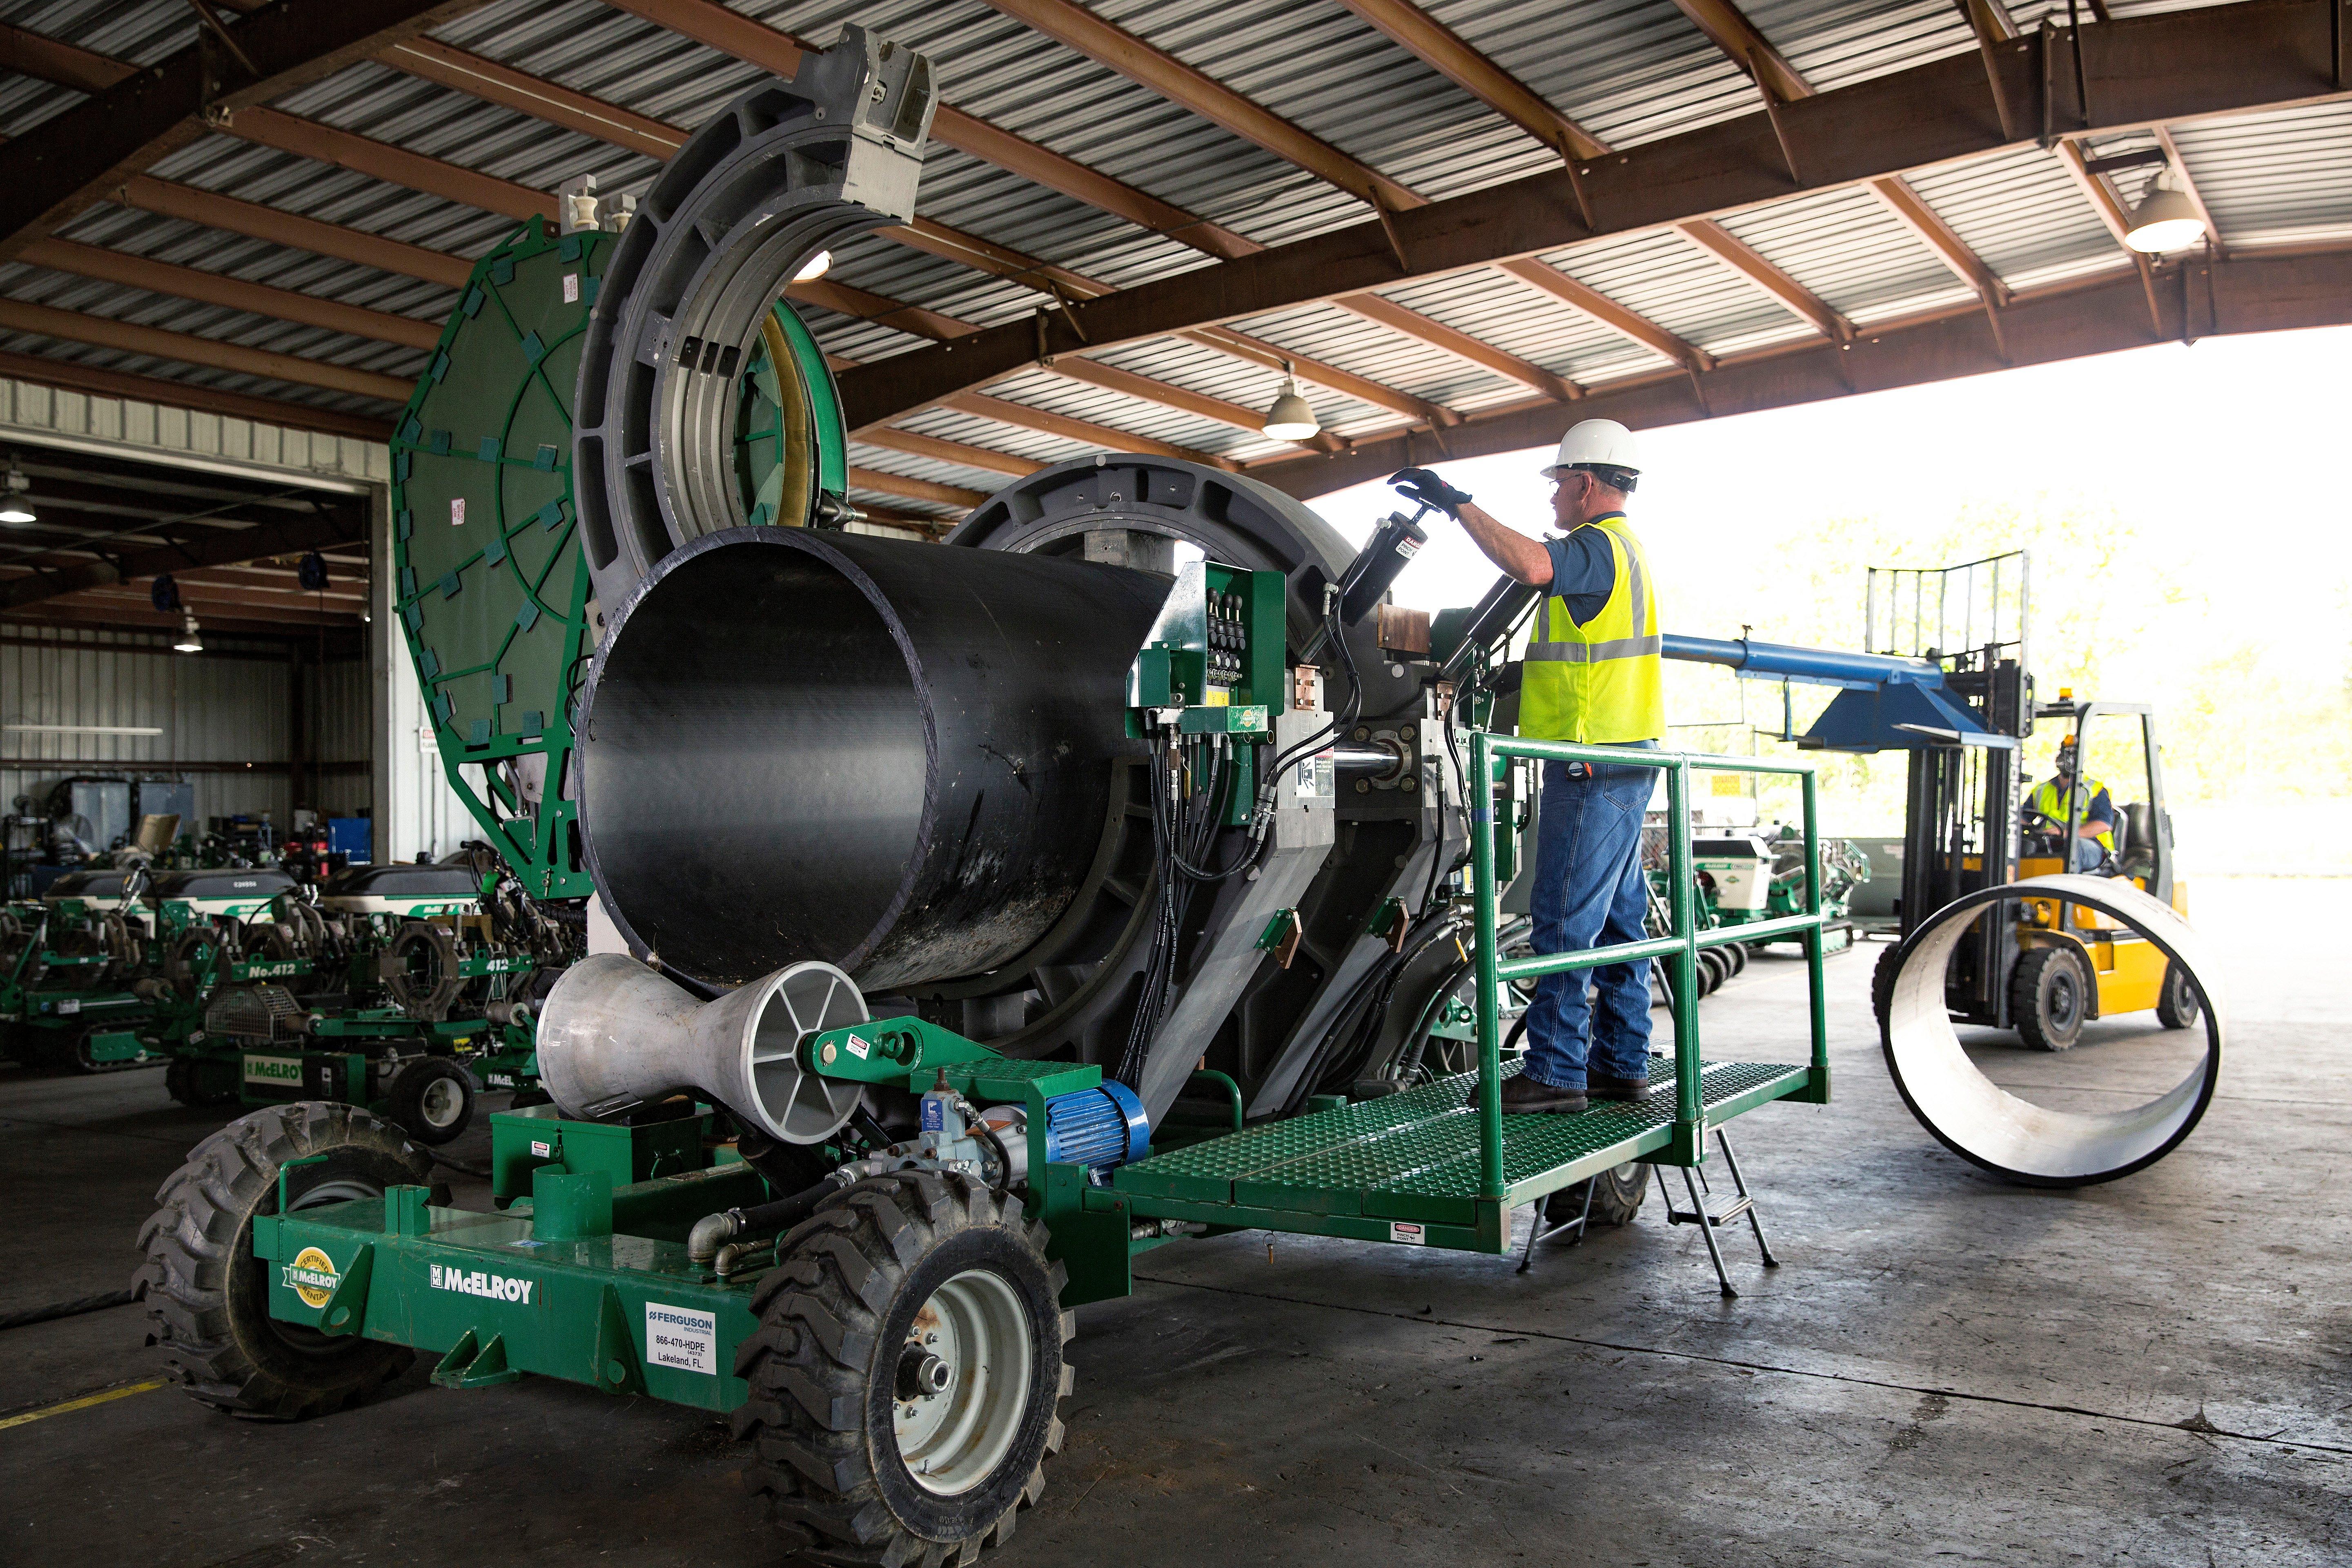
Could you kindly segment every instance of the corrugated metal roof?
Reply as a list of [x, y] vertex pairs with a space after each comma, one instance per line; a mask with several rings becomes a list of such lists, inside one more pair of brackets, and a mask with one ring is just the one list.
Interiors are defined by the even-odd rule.
[[2054, 153], [2025, 146], [1965, 163], [1916, 173], [1908, 183], [1989, 267], [2013, 289], [2028, 289], [2113, 266], [2127, 265], [2129, 259]]
[[2339, 101], [2181, 127], [2173, 133], [2189, 174], [2211, 212], [2225, 245], [2245, 247], [2352, 237], [2352, 103]]
[[1735, 274], [1682, 236], [1669, 231], [1633, 236], [1605, 243], [1551, 253], [1542, 259], [1685, 342], [1712, 353], [1725, 354], [1816, 334], [1812, 327], [1750, 282]]
[[1740, 9], [1815, 90], [1826, 91], [1872, 77], [1976, 48], [1975, 36], [1959, 6], [1948, 0], [1745, 0]]
[[1973, 297], [1969, 289], [1874, 194], [1857, 187], [1815, 194], [1733, 215], [1722, 220], [1727, 229], [1828, 305], [1859, 323], [1965, 302]]
[[[946, 103], [1265, 244], [1363, 222], [1363, 201], [976, 0], [743, 0], [735, 9], [821, 47], [850, 19], [931, 55]], [[1438, 198], [1537, 173], [1557, 155], [1339, 5], [1292, 0], [1085, 0], [1100, 16], [1423, 195]], [[1756, 86], [1669, 0], [1425, 0], [1431, 14], [1605, 142], [1626, 146], [1755, 111]], [[691, 130], [758, 77], [757, 69], [597, 0], [499, 0], [436, 28], [436, 37], [552, 82]], [[584, 171], [614, 191], [642, 191], [656, 162], [370, 61], [292, 93], [278, 108], [543, 192]], [[2179, 129], [2185, 159], [2231, 244], [2247, 246], [2352, 235], [2352, 106], [2336, 104]], [[1972, 297], [1937, 257], [1863, 190], [1814, 193], [1729, 216], [1727, 228], [1855, 322], [1963, 305]], [[2053, 156], [2024, 147], [1913, 176], [1919, 195], [2012, 288], [2026, 289], [2129, 263]], [[924, 216], [1123, 288], [1213, 264], [1205, 255], [937, 142], [925, 158]], [[466, 258], [496, 244], [513, 220], [226, 135], [208, 135], [158, 163], [158, 175]], [[1661, 230], [1550, 252], [1549, 263], [1710, 354], [1736, 355], [1809, 337], [1813, 327], [1686, 238]], [[1582, 384], [1665, 371], [1669, 361], [1563, 301], [1493, 268], [1480, 268], [1383, 289], [1394, 301]], [[430, 321], [449, 307], [447, 289], [103, 204], [68, 224], [64, 237]], [[1746, 15], [1812, 86], [1823, 91], [1976, 47], [1963, 13], [1949, 0], [1745, 0]], [[1464, 413], [1527, 401], [1521, 384], [1330, 304], [1291, 307], [1233, 324], [1271, 343]], [[404, 376], [418, 368], [419, 352], [21, 266], [0, 268], [0, 294]], [[1047, 301], [1036, 291], [876, 235], [839, 247], [834, 279], [979, 327], [1017, 320]], [[991, 395], [1202, 450], [1247, 458], [1286, 450], [1253, 431], [1034, 369], [991, 387]], [[163, 58], [195, 36], [185, 0], [0, 0], [10, 24], [138, 64]], [[1104, 363], [1255, 409], [1272, 396], [1273, 372], [1192, 343], [1166, 339], [1111, 350]], [[381, 403], [15, 335], [7, 348], [379, 416]], [[1050, 461], [1087, 449], [1075, 442], [936, 408], [900, 421], [904, 427]], [[810, 308], [804, 310], [828, 353], [867, 361], [921, 346], [917, 334]], [[0, 77], [0, 132], [12, 134], [79, 100], [69, 89]], [[1329, 429], [1343, 436], [1396, 428], [1403, 416], [1309, 384], [1307, 394]], [[862, 467], [991, 489], [1003, 476], [860, 446]], [[2065, 5], [2030, 0], [2009, 9], [2021, 31]], [[2179, 0], [2113, 0], [2117, 16], [2184, 8]]]
[[1754, 89], [1670, 0], [1586, 0], [1570, 11], [1552, 0], [1436, 0], [1427, 10], [1604, 143], [1626, 147], [1754, 111]]

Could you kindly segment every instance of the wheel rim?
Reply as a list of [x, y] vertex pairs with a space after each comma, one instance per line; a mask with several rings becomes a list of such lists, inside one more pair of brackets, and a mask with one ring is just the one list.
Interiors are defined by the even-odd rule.
[[899, 1454], [916, 1484], [935, 1495], [954, 1497], [985, 1481], [1013, 1446], [1027, 1409], [1034, 1373], [1033, 1335], [1027, 1309], [1008, 1281], [988, 1270], [972, 1268], [943, 1283], [916, 1313], [894, 1374], [893, 1428]]
[[[318, 1359], [329, 1359], [350, 1352], [355, 1342], [350, 1335], [329, 1335], [312, 1328], [272, 1318], [267, 1326], [282, 1345], [301, 1355]], [[289, 1213], [362, 1199], [382, 1199], [385, 1190], [375, 1183], [359, 1178], [334, 1178], [320, 1183], [292, 1200], [286, 1212]]]
[[2053, 1030], [2063, 1032], [2074, 1026], [2080, 1010], [2080, 989], [2074, 975], [2066, 966], [2059, 966], [2053, 973], [2049, 994], [2049, 1022]]
[[447, 1129], [457, 1123], [464, 1110], [466, 1098], [459, 1084], [449, 1077], [436, 1077], [425, 1086], [419, 1099], [419, 1114], [427, 1126], [436, 1131]]

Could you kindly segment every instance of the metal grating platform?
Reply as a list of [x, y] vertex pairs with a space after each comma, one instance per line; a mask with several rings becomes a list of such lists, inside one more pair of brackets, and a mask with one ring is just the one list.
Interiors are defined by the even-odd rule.
[[[1453, 1225], [1473, 1224], [1480, 1196], [1479, 1122], [1474, 1100], [1476, 1074], [1463, 1074], [1391, 1097], [1268, 1124], [1152, 1157], [1116, 1172], [1113, 1184], [1140, 1215], [1155, 1212], [1154, 1198], [1193, 1205], [1220, 1205], [1264, 1215], [1350, 1215]], [[1506, 1115], [1503, 1122], [1506, 1204], [1524, 1203], [1595, 1173], [1663, 1148], [1669, 1142], [1675, 1102], [1670, 1064], [1660, 1062], [1666, 1074], [1650, 1098], [1639, 1103], [1600, 1102], [1578, 1115]], [[1703, 1099], [1711, 1121], [1720, 1121], [1807, 1087], [1811, 1069], [1789, 1064], [1709, 1063], [1702, 1068]]]

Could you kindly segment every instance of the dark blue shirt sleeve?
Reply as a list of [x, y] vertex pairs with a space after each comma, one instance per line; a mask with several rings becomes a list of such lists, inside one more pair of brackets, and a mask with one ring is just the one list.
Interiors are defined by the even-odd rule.
[[2087, 806], [2084, 817], [2084, 821], [2103, 823], [2112, 826], [2117, 818], [2107, 789], [2101, 788]]
[[1546, 595], [1565, 599], [1571, 619], [1580, 626], [1589, 624], [1605, 606], [1616, 583], [1615, 555], [1604, 529], [1584, 525], [1570, 531], [1566, 537], [1545, 542], [1554, 573]]

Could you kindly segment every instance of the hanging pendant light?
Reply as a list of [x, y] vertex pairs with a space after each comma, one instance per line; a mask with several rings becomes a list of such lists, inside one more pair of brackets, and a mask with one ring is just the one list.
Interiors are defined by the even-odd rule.
[[38, 521], [26, 495], [29, 489], [29, 479], [12, 458], [4, 480], [0, 480], [0, 522], [14, 523], [29, 523]]
[[202, 652], [204, 647], [199, 633], [199, 623], [192, 612], [184, 612], [184, 631], [174, 645], [175, 651], [191, 654]]
[[2125, 237], [2128, 247], [2150, 255], [2187, 248], [2205, 238], [2206, 224], [2194, 205], [2185, 194], [2173, 188], [2168, 169], [2153, 176], [2130, 218]]
[[1300, 393], [1290, 362], [1285, 359], [1283, 389], [1268, 409], [1262, 432], [1270, 438], [1293, 442], [1307, 440], [1320, 432], [1319, 421]]
[[812, 282], [824, 277], [829, 269], [832, 258], [829, 250], [821, 250], [803, 264], [793, 276], [793, 281], [798, 283]]

